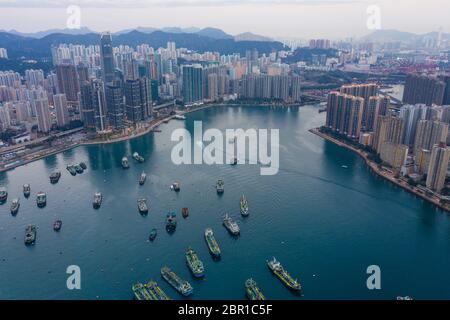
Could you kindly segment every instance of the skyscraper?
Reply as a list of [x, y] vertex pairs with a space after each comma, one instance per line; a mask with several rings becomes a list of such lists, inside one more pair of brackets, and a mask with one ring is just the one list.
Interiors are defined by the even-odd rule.
[[106, 130], [109, 124], [108, 119], [108, 110], [106, 102], [105, 89], [104, 83], [100, 80], [93, 80], [92, 83], [92, 105], [94, 109], [94, 113], [95, 125], [97, 132], [102, 132]]
[[101, 61], [103, 80], [105, 84], [111, 84], [114, 80], [114, 59], [113, 52], [112, 37], [110, 33], [106, 32], [101, 35], [100, 45]]
[[65, 94], [68, 102], [74, 103], [78, 102], [79, 83], [77, 74], [75, 66], [70, 64], [62, 64], [57, 66], [56, 65], [56, 70], [58, 82], [59, 93]]
[[418, 104], [422, 103], [430, 106], [433, 104], [442, 105], [444, 100], [445, 88], [445, 83], [434, 77], [424, 76], [416, 74], [409, 74], [406, 80], [403, 98], [403, 102], [409, 104]]
[[445, 181], [450, 155], [450, 149], [443, 143], [439, 143], [441, 144], [434, 145], [432, 151], [429, 164], [426, 182], [426, 186], [431, 189], [439, 193], [443, 189]]
[[80, 85], [80, 105], [81, 117], [85, 128], [89, 130], [95, 130], [96, 126], [95, 125], [95, 114], [94, 107], [93, 88], [93, 84], [88, 81], [83, 81]]
[[124, 128], [124, 122], [123, 124], [124, 116], [124, 101], [121, 87], [112, 85], [106, 85], [105, 92], [108, 117], [109, 124], [112, 128], [116, 130], [120, 130]]
[[208, 99], [214, 101], [218, 99], [218, 75], [215, 73], [211, 73], [213, 74], [209, 74], [207, 79], [208, 85]]
[[442, 142], [446, 142], [447, 137], [448, 133], [448, 124], [442, 122], [429, 120], [420, 120], [417, 126], [414, 144], [414, 154], [417, 158], [418, 152], [422, 149], [429, 150], [431, 151], [433, 146]]
[[369, 121], [369, 117], [368, 111], [369, 107], [370, 97], [377, 97], [379, 90], [379, 86], [374, 83], [369, 83], [367, 84], [355, 84], [345, 85], [341, 87], [340, 92], [346, 94], [355, 96], [360, 97], [364, 99], [364, 107], [362, 119], [362, 129], [366, 131], [370, 131], [367, 127], [367, 122]]
[[380, 153], [383, 143], [388, 142], [396, 144], [401, 144], [403, 137], [404, 125], [404, 121], [403, 119], [391, 116], [379, 116], [377, 122], [377, 126], [374, 134], [373, 149]]
[[404, 119], [405, 125], [404, 137], [402, 143], [409, 146], [413, 146], [414, 144], [416, 133], [417, 125], [420, 120], [424, 119], [426, 112], [427, 106], [423, 104], [419, 104], [415, 105], [405, 105], [400, 108], [400, 118]]
[[353, 138], [359, 138], [361, 127], [364, 102], [363, 98], [336, 92], [331, 92], [328, 97], [327, 108], [327, 114], [326, 125], [334, 131], [341, 133]]
[[39, 98], [34, 101], [35, 105], [38, 123], [38, 131], [43, 133], [47, 133], [50, 131], [51, 127], [51, 118], [49, 108], [48, 99], [46, 98]]
[[65, 94], [58, 94], [53, 96], [53, 98], [56, 115], [57, 125], [60, 128], [65, 127], [70, 122], [68, 108], [66, 96]]
[[184, 103], [187, 104], [198, 102], [201, 102], [203, 99], [203, 74], [202, 70], [203, 70], [202, 66], [198, 64], [194, 65], [189, 65], [183, 66], [182, 73], [183, 71], [182, 83], [183, 81], [183, 93]]

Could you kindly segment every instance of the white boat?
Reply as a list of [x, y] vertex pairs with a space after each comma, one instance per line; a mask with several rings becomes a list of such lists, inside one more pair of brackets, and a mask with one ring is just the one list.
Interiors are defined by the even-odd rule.
[[186, 120], [186, 117], [183, 115], [176, 115], [175, 114], [174, 119], [179, 120]]

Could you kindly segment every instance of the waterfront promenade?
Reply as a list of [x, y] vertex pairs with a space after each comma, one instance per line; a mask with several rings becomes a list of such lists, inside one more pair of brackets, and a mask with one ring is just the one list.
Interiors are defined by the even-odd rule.
[[384, 169], [374, 162], [369, 159], [369, 154], [362, 150], [356, 148], [325, 133], [320, 132], [319, 128], [314, 128], [309, 130], [310, 132], [319, 136], [337, 145], [353, 151], [361, 157], [372, 172], [394, 184], [422, 199], [429, 202], [439, 208], [447, 212], [450, 212], [450, 206], [446, 204], [441, 203], [439, 197], [435, 194], [427, 194], [419, 188], [409, 184], [408, 181], [402, 178], [398, 178], [391, 172]]

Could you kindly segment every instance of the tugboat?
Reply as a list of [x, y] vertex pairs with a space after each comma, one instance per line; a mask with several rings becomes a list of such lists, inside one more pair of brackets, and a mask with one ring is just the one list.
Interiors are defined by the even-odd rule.
[[141, 214], [147, 214], [149, 210], [148, 211], [147, 200], [145, 199], [140, 199], [137, 201], [138, 205], [138, 209]]
[[36, 237], [36, 226], [34, 225], [28, 225], [26, 229], [25, 234], [24, 243], [27, 245], [31, 245], [35, 243]]
[[51, 174], [49, 178], [51, 183], [54, 184], [58, 183], [61, 176], [61, 172], [60, 171], [56, 171], [52, 173]]
[[80, 162], [79, 166], [84, 170], [86, 170], [87, 169], [87, 165], [83, 162]]
[[149, 240], [152, 242], [156, 239], [157, 235], [157, 229], [155, 228], [153, 229], [152, 229], [149, 236]]
[[78, 164], [74, 166], [74, 168], [77, 174], [82, 174], [84, 171], [82, 167]]
[[123, 169], [129, 169], [129, 165], [128, 158], [124, 156], [122, 159], [122, 162], [121, 162]]
[[165, 280], [176, 290], [181, 294], [186, 297], [192, 295], [193, 293], [193, 288], [189, 282], [185, 280], [182, 279], [169, 268], [166, 266], [161, 269], [161, 274], [164, 280]]
[[218, 180], [217, 184], [216, 185], [216, 189], [218, 194], [223, 194], [224, 192], [224, 181], [222, 180]]
[[141, 185], [141, 186], [145, 184], [146, 178], [146, 173], [144, 172], [142, 172], [139, 179], [139, 185]]
[[46, 206], [46, 200], [47, 202], [46, 193], [42, 192], [38, 192], [37, 195], [36, 202], [37, 200], [37, 206], [40, 208], [42, 208]]
[[278, 262], [274, 257], [273, 260], [267, 262], [269, 268], [278, 278], [282, 283], [290, 289], [294, 291], [299, 292], [301, 291], [301, 287], [300, 283], [296, 280], [294, 280], [291, 276], [282, 266], [280, 262]]
[[147, 290], [145, 286], [141, 283], [137, 283], [132, 286], [132, 290], [134, 294], [136, 300], [152, 300], [152, 298], [150, 294]]
[[138, 154], [140, 153], [135, 152], [134, 154], [133, 152], [133, 157], [137, 162], [142, 163], [146, 160], [140, 155]]
[[236, 236], [240, 234], [240, 229], [237, 223], [227, 214], [226, 214], [223, 220], [223, 224], [228, 231], [233, 235]]
[[8, 193], [6, 189], [7, 188], [1, 187], [0, 190], [0, 203], [2, 204], [6, 202], [7, 201]]
[[152, 300], [157, 300], [161, 301], [166, 300], [170, 300], [170, 299], [167, 295], [158, 285], [155, 281], [149, 281], [145, 286], [148, 292], [152, 298]]
[[253, 301], [262, 300], [266, 300], [260, 289], [258, 288], [257, 284], [254, 280], [250, 278], [251, 279], [246, 280], [245, 285], [246, 291], [246, 295], [248, 299]]
[[179, 192], [181, 190], [180, 185], [180, 183], [178, 182], [174, 182], [171, 187], [172, 190], [176, 192]]
[[240, 200], [240, 209], [241, 215], [245, 217], [249, 216], [249, 211], [248, 202], [244, 195], [243, 194]]
[[77, 173], [73, 165], [68, 165], [66, 168], [69, 173], [73, 176], [76, 176]]
[[189, 247], [186, 252], [186, 258], [187, 264], [192, 273], [196, 278], [200, 278], [204, 276], [204, 267], [203, 263], [199, 258], [196, 252], [190, 247]]
[[219, 259], [221, 255], [221, 251], [219, 246], [214, 236], [212, 229], [208, 228], [205, 231], [205, 239], [206, 241], [210, 252], [213, 257], [214, 258]]
[[172, 213], [168, 213], [166, 219], [166, 230], [168, 233], [172, 233], [175, 232], [177, 226], [176, 215], [175, 213], [171, 212]]
[[30, 196], [31, 192], [31, 188], [29, 184], [24, 184], [23, 187], [23, 193], [25, 198], [28, 198]]
[[15, 199], [12, 200], [12, 201], [10, 210], [12, 215], [16, 215], [18, 213], [20, 205], [19, 199], [17, 198]]
[[97, 191], [94, 195], [93, 208], [95, 209], [99, 209], [102, 203], [102, 193], [98, 192]]
[[53, 227], [54, 231], [59, 232], [61, 229], [62, 225], [62, 221], [60, 220], [56, 220], [53, 225]]
[[189, 215], [189, 209], [185, 207], [186, 208], [182, 208], [182, 214], [183, 218], [187, 218]]

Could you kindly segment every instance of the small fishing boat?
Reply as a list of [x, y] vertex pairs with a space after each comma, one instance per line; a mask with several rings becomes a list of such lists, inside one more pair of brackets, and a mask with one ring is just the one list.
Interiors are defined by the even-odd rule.
[[182, 214], [183, 218], [187, 218], [189, 215], [189, 209], [185, 207], [186, 208], [182, 208]]

